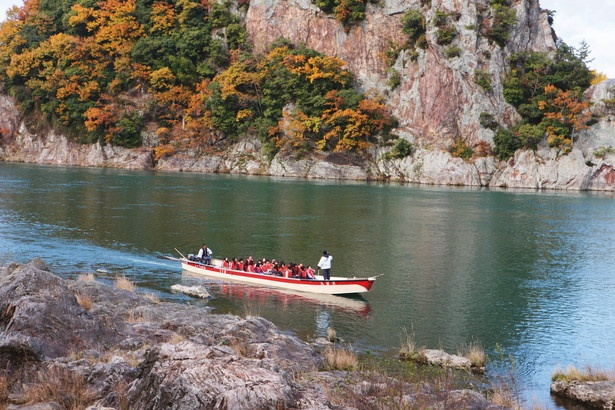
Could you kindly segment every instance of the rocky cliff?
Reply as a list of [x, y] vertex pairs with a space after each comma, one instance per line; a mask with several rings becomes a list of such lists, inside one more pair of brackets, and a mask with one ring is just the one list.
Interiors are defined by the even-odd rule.
[[[21, 122], [9, 98], [0, 98], [0, 124], [4, 138], [0, 147], [0, 160], [70, 165], [99, 166], [304, 177], [367, 180], [387, 180], [429, 184], [546, 189], [615, 190], [614, 154], [615, 132], [610, 113], [602, 112], [597, 123], [577, 136], [572, 152], [566, 155], [543, 144], [537, 150], [519, 151], [508, 162], [502, 162], [487, 154], [469, 160], [453, 157], [447, 150], [455, 140], [463, 139], [469, 146], [493, 145], [494, 131], [480, 125], [481, 113], [490, 114], [500, 125], [511, 126], [520, 120], [516, 110], [504, 100], [502, 83], [507, 67], [507, 58], [517, 50], [554, 52], [556, 38], [548, 22], [548, 12], [541, 9], [538, 0], [517, 0], [512, 2], [517, 22], [510, 28], [508, 42], [502, 47], [487, 36], [496, 18], [488, 0], [461, 1], [455, 0], [388, 0], [367, 6], [366, 19], [359, 24], [346, 27], [308, 0], [252, 0], [243, 18], [257, 53], [277, 38], [282, 37], [344, 60], [355, 75], [362, 92], [378, 92], [399, 121], [395, 134], [413, 144], [413, 154], [403, 159], [387, 159], [385, 148], [374, 148], [366, 161], [350, 161], [338, 155], [319, 154], [307, 159], [295, 160], [278, 155], [272, 160], [263, 154], [261, 143], [249, 137], [220, 154], [198, 157], [187, 152], [154, 163], [151, 146], [132, 151], [106, 145], [80, 146], [53, 132], [33, 136]], [[401, 47], [393, 63], [384, 56], [393, 48], [402, 45], [406, 40], [401, 28], [401, 16], [410, 9], [420, 9], [430, 22], [439, 11], [452, 16], [451, 23], [457, 34], [452, 44], [458, 51], [457, 55], [447, 55], [444, 46], [438, 44], [437, 30], [432, 23], [427, 26], [426, 39], [428, 47], [412, 49]], [[611, 98], [611, 82], [604, 82], [587, 92], [598, 107], [602, 100]], [[475, 78], [477, 70], [488, 74], [491, 83], [489, 91], [477, 84]], [[399, 84], [392, 88], [387, 81], [392, 68], [399, 76]]]

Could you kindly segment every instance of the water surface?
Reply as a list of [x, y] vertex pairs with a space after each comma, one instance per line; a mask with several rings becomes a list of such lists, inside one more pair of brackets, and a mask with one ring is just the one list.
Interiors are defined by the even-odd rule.
[[[549, 396], [550, 377], [555, 368], [571, 365], [613, 369], [615, 361], [615, 263], [615, 199], [612, 194], [508, 191], [366, 183], [296, 180], [275, 178], [53, 167], [0, 163], [0, 262], [25, 262], [39, 256], [55, 271], [69, 278], [80, 272], [95, 272], [100, 281], [112, 281], [116, 274], [127, 275], [143, 291], [154, 292], [164, 299], [196, 304], [222, 312], [258, 314], [305, 339], [324, 336], [329, 326], [356, 348], [390, 354], [398, 349], [408, 333], [413, 335], [418, 344], [455, 353], [459, 347], [478, 341], [493, 360], [489, 368], [498, 372], [503, 362], [512, 363], [527, 404], [534, 401], [546, 408], [561, 408]], [[159, 254], [178, 256], [174, 249], [194, 254], [205, 241], [216, 256], [267, 257], [315, 265], [325, 248], [334, 256], [333, 275], [368, 276], [383, 273], [370, 293], [362, 298], [315, 297], [210, 281], [204, 282], [215, 297], [205, 302], [169, 293], [170, 285], [204, 283], [184, 272], [176, 262], [157, 258]]]

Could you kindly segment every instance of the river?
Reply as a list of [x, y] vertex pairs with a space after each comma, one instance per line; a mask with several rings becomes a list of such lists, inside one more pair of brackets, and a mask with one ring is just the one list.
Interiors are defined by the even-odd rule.
[[[128, 276], [143, 292], [156, 293], [161, 299], [196, 304], [220, 313], [257, 314], [306, 340], [325, 335], [329, 326], [356, 349], [394, 355], [409, 334], [422, 346], [454, 352], [468, 343], [481, 343], [490, 359], [487, 371], [511, 371], [528, 407], [565, 408], [548, 395], [552, 371], [573, 366], [614, 370], [615, 359], [615, 197], [608, 193], [545, 192], [286, 179], [279, 178], [56, 167], [6, 163], [0, 163], [0, 265], [11, 261], [26, 262], [37, 256], [46, 261], [53, 271], [71, 279], [78, 273], [93, 272], [99, 280], [110, 282], [119, 274]], [[197, 279], [182, 271], [178, 263], [156, 256], [195, 253], [205, 241], [218, 257], [267, 257], [315, 265], [324, 249], [333, 254], [333, 274], [341, 276], [369, 276], [382, 274], [369, 294], [359, 298], [316, 298]], [[214, 298], [202, 302], [168, 291], [174, 283], [190, 284], [205, 283]]]

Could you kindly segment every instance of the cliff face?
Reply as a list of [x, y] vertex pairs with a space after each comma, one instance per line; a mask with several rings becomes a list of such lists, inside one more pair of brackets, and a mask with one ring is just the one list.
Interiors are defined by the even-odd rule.
[[[547, 12], [541, 10], [537, 0], [514, 1], [518, 24], [511, 30], [509, 46], [503, 48], [488, 39], [481, 31], [489, 30], [495, 19], [488, 0], [465, 1], [451, 0], [432, 0], [430, 6], [422, 7], [419, 0], [386, 0], [377, 5], [368, 5], [366, 20], [348, 31], [335, 19], [321, 11], [308, 0], [253, 0], [246, 16], [246, 26], [259, 52], [278, 37], [285, 37], [295, 43], [304, 43], [309, 47], [324, 53], [342, 58], [356, 75], [363, 91], [375, 90], [386, 97], [387, 103], [400, 123], [400, 132], [405, 138], [427, 141], [446, 148], [456, 138], [464, 138], [471, 146], [481, 140], [492, 142], [493, 131], [482, 128], [478, 122], [481, 112], [489, 112], [502, 124], [509, 125], [518, 120], [515, 110], [503, 100], [501, 80], [504, 76], [507, 55], [522, 50], [550, 52], [555, 50], [554, 36], [547, 20]], [[445, 12], [458, 17], [452, 24], [458, 33], [452, 45], [460, 48], [460, 56], [450, 58], [444, 55], [445, 46], [438, 45], [435, 27], [430, 23], [426, 34], [428, 46], [424, 49], [417, 49], [416, 59], [411, 56], [414, 50], [402, 50], [392, 68], [401, 74], [401, 83], [393, 91], [387, 85], [388, 64], [384, 56], [391, 44], [400, 45], [406, 43], [406, 35], [402, 33], [401, 16], [410, 9], [420, 9], [428, 22], [433, 20], [437, 11]], [[473, 81], [477, 69], [489, 73], [493, 89], [487, 92]]]

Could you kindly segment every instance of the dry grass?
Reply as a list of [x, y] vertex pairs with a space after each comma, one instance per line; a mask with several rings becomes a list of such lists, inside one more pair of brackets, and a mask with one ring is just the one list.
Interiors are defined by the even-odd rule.
[[11, 386], [10, 381], [6, 374], [2, 373], [0, 375], [0, 408], [4, 408], [2, 403], [7, 403], [11, 389]]
[[117, 289], [126, 290], [132, 292], [136, 292], [137, 287], [136, 286], [133, 282], [126, 278], [124, 275], [121, 276], [117, 275], [115, 281], [115, 288]]
[[129, 385], [124, 379], [118, 379], [112, 388], [116, 401], [116, 408], [122, 409], [129, 409], [128, 394]]
[[336, 330], [331, 327], [328, 327], [327, 330], [327, 340], [333, 343], [334, 343], [338, 340]]
[[125, 314], [122, 315], [127, 323], [134, 323], [145, 322], [147, 321], [143, 314], [138, 312], [136, 314], [134, 310], [130, 310]]
[[358, 359], [356, 353], [350, 350], [344, 349], [335, 349], [329, 345], [325, 350], [323, 354], [326, 363], [329, 368], [333, 370], [353, 370], [357, 369], [358, 365]]
[[478, 343], [472, 342], [468, 344], [463, 346], [458, 353], [458, 354], [469, 359], [473, 367], [479, 368], [483, 368], [485, 365], [485, 353], [483, 347]]
[[77, 281], [86, 282], [91, 282], [95, 281], [95, 277], [93, 273], [83, 273], [85, 274], [81, 274], [77, 277]]
[[513, 389], [506, 385], [496, 387], [487, 398], [491, 403], [508, 408], [512, 410], [522, 410], [523, 408], [514, 394]]
[[157, 295], [151, 292], [145, 292], [143, 295], [144, 297], [152, 302], [157, 304], [161, 302], [161, 301]]
[[85, 310], [88, 311], [92, 308], [93, 304], [93, 300], [90, 296], [77, 294], [75, 296], [78, 304]]
[[399, 356], [400, 360], [413, 360], [422, 361], [421, 358], [422, 357], [421, 350], [423, 350], [423, 347], [419, 347], [414, 339], [411, 335], [406, 334], [406, 338], [402, 342], [400, 347]]
[[261, 315], [259, 310], [254, 308], [253, 306], [249, 306], [245, 304], [243, 306], [243, 316], [244, 318], [253, 317], [260, 317]]
[[169, 339], [168, 343], [173, 344], [178, 344], [182, 342], [186, 341], [186, 338], [183, 336], [177, 333], [174, 333], [170, 340]]
[[555, 370], [552, 376], [552, 381], [564, 381], [568, 382], [573, 381], [587, 382], [592, 381], [600, 381], [615, 380], [615, 371], [609, 372], [599, 369], [595, 369], [590, 366], [586, 366], [584, 370], [578, 369], [570, 365], [565, 371], [558, 369]]
[[131, 367], [136, 367], [140, 362], [142, 358], [141, 355], [131, 351], [113, 350], [115, 351], [109, 351], [104, 354], [98, 361], [106, 363], [110, 362], [113, 357], [119, 357], [123, 358], [126, 363]]
[[249, 353], [249, 346], [247, 343], [243, 342], [240, 340], [235, 338], [231, 338], [228, 342], [229, 346], [233, 349], [238, 356], [244, 357], [248, 357]]
[[25, 390], [25, 399], [28, 404], [32, 404], [46, 402], [57, 402], [62, 408], [69, 409], [82, 409], [87, 407], [92, 404], [96, 397], [94, 390], [87, 384], [85, 378], [82, 374], [57, 366], [51, 366], [39, 370], [36, 378], [36, 382], [27, 386]]

